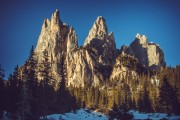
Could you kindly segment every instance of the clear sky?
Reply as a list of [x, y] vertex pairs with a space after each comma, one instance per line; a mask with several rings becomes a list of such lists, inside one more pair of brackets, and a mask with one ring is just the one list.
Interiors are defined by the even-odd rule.
[[6, 72], [6, 78], [13, 70], [16, 65], [22, 65], [28, 57], [30, 49], [32, 45], [36, 46], [37, 42], [41, 29], [44, 18], [50, 18], [55, 9], [60, 9], [60, 14], [61, 20], [71, 26], [73, 26], [78, 36], [79, 45], [82, 45], [89, 31], [97, 17], [98, 16], [103, 16], [106, 20], [109, 32], [113, 31], [115, 36], [116, 44], [117, 48], [119, 48], [123, 45], [129, 45], [134, 39], [137, 33], [143, 34], [147, 36], [150, 43], [152, 41], [160, 45], [164, 52], [167, 65], [175, 66], [180, 63], [180, 1], [178, 0], [0, 0], [0, 63]]

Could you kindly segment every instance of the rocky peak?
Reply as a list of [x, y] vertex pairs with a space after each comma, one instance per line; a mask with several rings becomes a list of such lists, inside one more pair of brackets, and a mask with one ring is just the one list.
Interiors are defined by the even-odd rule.
[[159, 45], [156, 44], [152, 42], [148, 43], [147, 37], [144, 35], [137, 34], [134, 41], [132, 42], [128, 48], [124, 50], [124, 52], [133, 56], [136, 57], [141, 64], [147, 66], [145, 67], [158, 68], [162, 66], [165, 66], [164, 54], [162, 50]]
[[[72, 34], [71, 37], [71, 41], [68, 41], [68, 43], [71, 43], [68, 50], [67, 62], [68, 78], [68, 85], [81, 86], [88, 85], [92, 85], [96, 86], [98, 85], [109, 77], [111, 73], [112, 67], [115, 61], [116, 51], [116, 46], [114, 38], [114, 34], [112, 32], [108, 34], [107, 25], [106, 27], [105, 19], [101, 16], [99, 16], [93, 25], [91, 29], [87, 38], [86, 39], [83, 47], [78, 48], [72, 44], [73, 42], [73, 38], [77, 37], [75, 36], [77, 35], [73, 35], [73, 30], [68, 34]], [[72, 47], [75, 48], [72, 52], [69, 50], [72, 50]]]
[[96, 24], [99, 28], [99, 30], [103, 30], [101, 31], [105, 33], [103, 34], [107, 34], [108, 33], [108, 29], [107, 28], [105, 19], [101, 16], [98, 16], [96, 22], [95, 22]]
[[113, 31], [112, 33], [111, 31], [108, 35], [108, 37], [106, 41], [109, 43], [112, 50], [116, 50], [116, 45], [114, 35]]
[[[51, 64], [51, 69], [53, 77], [53, 81], [54, 79], [56, 88], [61, 80], [61, 74], [62, 76], [60, 65], [62, 61], [62, 57], [65, 58], [64, 61], [66, 67], [67, 79], [66, 84], [76, 86], [93, 85], [97, 86], [101, 83], [110, 78], [114, 79], [119, 77], [119, 79], [123, 78], [129, 70], [126, 66], [123, 66], [121, 59], [118, 59], [119, 52], [120, 52], [125, 55], [123, 57], [121, 54], [119, 58], [124, 57], [128, 54], [133, 56], [143, 65], [148, 67], [155, 66], [161, 66], [165, 64], [163, 51], [161, 49], [157, 44], [153, 43], [148, 43], [147, 37], [143, 35], [137, 34], [134, 40], [129, 47], [123, 46], [120, 51], [116, 50], [116, 46], [113, 32], [109, 33], [106, 24], [105, 19], [101, 16], [98, 17], [94, 23], [86, 39], [83, 47], [78, 48], [78, 42], [76, 33], [74, 29], [65, 23], [61, 22], [58, 9], [52, 15], [51, 20], [45, 18], [42, 28], [35, 51], [37, 55], [38, 59], [38, 64], [43, 58], [43, 52], [46, 48], [49, 56], [49, 61]], [[136, 71], [132, 71], [132, 75], [136, 76]]]
[[109, 33], [107, 28], [105, 19], [101, 16], [98, 16], [89, 33], [85, 41], [84, 46], [85, 47], [86, 47], [95, 53], [97, 60], [100, 64], [108, 65], [112, 65], [115, 60], [116, 52], [116, 46], [113, 32]]
[[60, 24], [61, 23], [60, 19], [59, 10], [57, 8], [56, 10], [52, 15], [51, 19], [51, 23], [52, 25], [56, 24]]
[[42, 28], [43, 29], [47, 28], [47, 27], [51, 26], [51, 23], [49, 19], [47, 18], [45, 18], [44, 21]]
[[161, 67], [162, 65], [162, 67], [166, 66], [165, 59], [164, 58], [164, 54], [162, 50], [159, 45], [151, 42], [152, 43], [148, 43], [147, 51], [149, 64], [147, 65], [149, 66], [153, 69], [156, 68], [154, 69]]
[[[55, 44], [56, 42], [56, 34], [60, 34], [60, 24], [61, 26], [60, 22], [61, 23], [59, 15], [59, 11], [57, 9], [52, 15], [51, 21], [47, 18], [45, 18], [42, 26], [41, 34], [40, 34], [36, 48], [36, 52], [41, 52], [48, 48], [52, 48], [52, 44]], [[53, 35], [51, 34], [52, 32], [53, 34]]]
[[67, 39], [68, 39], [67, 42], [67, 53], [69, 53], [75, 49], [78, 48], [78, 44], [77, 37], [75, 30], [71, 27], [69, 30], [68, 36]]
[[54, 31], [60, 31], [60, 27], [62, 26], [62, 23], [60, 19], [60, 14], [59, 10], [55, 9], [57, 10], [52, 14], [51, 21], [51, 30]]
[[108, 35], [108, 31], [105, 20], [102, 16], [98, 16], [94, 24], [89, 32], [88, 36], [85, 41], [84, 46], [85, 46], [90, 43], [92, 39], [96, 38], [100, 40], [102, 40], [106, 39]]
[[148, 42], [147, 37], [144, 35], [140, 35], [138, 32], [135, 39], [135, 41], [136, 41], [143, 46], [147, 46]]
[[[52, 15], [51, 22], [49, 19], [45, 19], [43, 24], [42, 28], [38, 41], [35, 51], [37, 55], [38, 59], [38, 64], [43, 58], [43, 51], [46, 50], [47, 50], [49, 58], [51, 65], [51, 70], [53, 75], [53, 79], [57, 80], [56, 81], [56, 84], [57, 86], [61, 79], [60, 74], [60, 68], [59, 64], [60, 64], [62, 56], [66, 57], [67, 53], [69, 53], [78, 47], [77, 37], [74, 29], [61, 21], [59, 16], [59, 12], [57, 9]], [[64, 61], [65, 63], [67, 62], [65, 61]]]

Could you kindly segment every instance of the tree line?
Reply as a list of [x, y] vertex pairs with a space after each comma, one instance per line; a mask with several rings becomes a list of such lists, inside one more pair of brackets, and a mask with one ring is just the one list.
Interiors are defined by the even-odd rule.
[[[7, 119], [18, 120], [38, 120], [40, 119], [47, 120], [47, 116], [48, 114], [57, 113], [62, 113], [76, 109], [76, 98], [70, 94], [68, 90], [65, 85], [65, 77], [61, 76], [63, 77], [60, 84], [59, 85], [59, 89], [55, 91], [53, 86], [52, 81], [51, 67], [49, 61], [49, 56], [47, 51], [45, 50], [43, 53], [43, 58], [39, 65], [37, 59], [36, 54], [34, 51], [34, 47], [31, 48], [30, 54], [28, 59], [22, 67], [20, 67], [16, 66], [13, 73], [9, 75], [8, 80], [6, 81], [4, 80], [5, 74], [4, 76], [4, 71], [1, 67], [0, 70], [0, 119], [5, 115], [9, 118]], [[65, 69], [64, 62], [61, 62], [60, 66], [62, 71]], [[61, 61], [65, 61], [63, 57]]]
[[[47, 120], [47, 115], [57, 113], [64, 113], [70, 111], [75, 111], [80, 108], [87, 108], [99, 111], [109, 115], [111, 119], [115, 118], [122, 119], [127, 119], [125, 118], [120, 118], [128, 111], [132, 109], [147, 113], [152, 112], [162, 112], [170, 114], [172, 113], [176, 114], [180, 114], [180, 100], [179, 96], [180, 70], [178, 66], [177, 69], [171, 68], [166, 68], [160, 71], [155, 73], [158, 78], [151, 79], [152, 77], [145, 72], [140, 72], [142, 73], [138, 78], [134, 78], [129, 70], [126, 75], [120, 80], [109, 81], [108, 79], [98, 86], [90, 86], [86, 85], [83, 87], [75, 87], [72, 85], [66, 86], [67, 78], [67, 74], [65, 59], [65, 55], [62, 55], [59, 66], [60, 66], [60, 73], [61, 81], [58, 86], [58, 90], [55, 90], [53, 75], [51, 69], [51, 64], [49, 58], [48, 52], [45, 50], [43, 53], [43, 59], [38, 63], [36, 54], [33, 47], [32, 48], [28, 59], [23, 66], [20, 67], [16, 66], [13, 73], [9, 75], [7, 82], [3, 79], [5, 78], [4, 71], [0, 66], [0, 119], [6, 114], [9, 119], [16, 120], [38, 120], [40, 119]], [[134, 62], [127, 62], [128, 58], [124, 61], [129, 64], [126, 64], [134, 70], [138, 69], [138, 71], [142, 71], [136, 65], [136, 61]], [[127, 116], [129, 119], [133, 116]]]

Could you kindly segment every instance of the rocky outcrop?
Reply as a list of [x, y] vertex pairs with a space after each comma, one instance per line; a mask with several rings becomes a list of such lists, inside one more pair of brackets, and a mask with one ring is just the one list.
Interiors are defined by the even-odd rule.
[[103, 80], [101, 73], [97, 72], [95, 72], [95, 63], [89, 51], [85, 49], [79, 49], [76, 51], [74, 51], [73, 55], [68, 54], [67, 61], [68, 85], [78, 86], [91, 85], [99, 85], [99, 82]]
[[138, 73], [137, 71], [139, 70], [137, 70], [139, 66], [138, 65], [138, 60], [135, 58], [131, 56], [129, 56], [125, 54], [123, 54], [119, 55], [116, 59], [116, 61], [113, 67], [113, 69], [110, 77], [110, 81], [121, 82], [122, 82], [123, 79], [127, 78], [127, 76], [131, 76], [133, 80], [134, 79], [138, 77]]
[[85, 46], [91, 42], [94, 38], [96, 38], [100, 40], [105, 40], [106, 39], [108, 35], [108, 31], [105, 20], [102, 16], [99, 16], [97, 19], [89, 32], [88, 36], [85, 41], [84, 44]]
[[[104, 83], [107, 80], [123, 79], [127, 74], [132, 74], [130, 75], [134, 77], [138, 76], [138, 73], [139, 63], [147, 67], [158, 66], [164, 66], [165, 64], [163, 51], [161, 49], [157, 44], [152, 43], [148, 43], [146, 36], [142, 36], [138, 34], [134, 40], [129, 47], [123, 45], [120, 51], [116, 49], [116, 46], [113, 33], [108, 33], [108, 28], [107, 28], [105, 19], [101, 16], [99, 16], [93, 25], [85, 41], [83, 46], [78, 47], [78, 42], [76, 33], [74, 29], [61, 21], [58, 9], [52, 15], [51, 20], [45, 18], [42, 28], [35, 51], [37, 55], [39, 64], [43, 58], [43, 52], [46, 48], [49, 56], [49, 61], [51, 65], [51, 69], [54, 81], [56, 81], [55, 85], [57, 89], [59, 83], [61, 80], [62, 71], [60, 67], [63, 59], [66, 69], [65, 73], [67, 77], [66, 83], [69, 87], [70, 85], [77, 86], [81, 86], [92, 85], [97, 86]], [[127, 55], [129, 57], [123, 57]]]
[[85, 41], [83, 46], [86, 47], [87, 47], [96, 53], [98, 58], [98, 61], [95, 61], [103, 64], [107, 64], [111, 65], [114, 64], [115, 58], [117, 56], [116, 43], [115, 45], [114, 35], [111, 31], [111, 33], [108, 33], [108, 31], [105, 20], [102, 16], [99, 16], [97, 19], [89, 32], [88, 36]]
[[159, 45], [156, 44], [151, 42], [151, 43], [148, 44], [148, 48], [147, 51], [149, 64], [148, 64], [151, 68], [162, 67], [166, 66], [165, 59], [164, 58], [164, 54], [162, 50]]
[[90, 31], [87, 38], [86, 39], [84, 45], [80, 48], [74, 51], [73, 50], [73, 54], [69, 54], [67, 59], [68, 63], [68, 68], [67, 66], [68, 72], [68, 85], [73, 85], [77, 86], [82, 85], [80, 86], [88, 85], [92, 85], [96, 86], [105, 81], [110, 75], [112, 68], [112, 66], [115, 60], [116, 54], [116, 47], [113, 33], [108, 34], [108, 30], [104, 19], [102, 16], [98, 17]]
[[91, 30], [90, 31], [88, 36], [85, 42], [83, 47], [78, 48], [78, 43], [76, 34], [74, 29], [61, 21], [58, 9], [53, 14], [51, 20], [45, 19], [43, 24], [41, 33], [35, 50], [37, 54], [39, 63], [43, 58], [43, 52], [45, 49], [48, 51], [49, 59], [51, 66], [51, 70], [53, 74], [53, 78], [56, 82], [56, 88], [61, 79], [60, 66], [62, 55], [65, 59], [64, 63], [66, 64], [67, 82], [66, 80], [67, 85], [80, 86], [88, 85], [92, 85], [96, 86], [103, 82], [106, 78], [110, 76], [110, 74], [112, 67], [113, 61], [115, 61], [116, 51], [116, 47], [113, 33], [108, 34], [108, 30], [105, 21], [103, 17], [98, 17]]
[[38, 57], [38, 62], [40, 62], [43, 58], [43, 51], [46, 49], [48, 53], [49, 57], [49, 60], [51, 64], [51, 70], [53, 75], [53, 79], [55, 79], [56, 83], [56, 87], [61, 79], [60, 76], [60, 64], [62, 55], [66, 56], [66, 55], [78, 47], [77, 38], [76, 34], [73, 28], [64, 23], [61, 22], [58, 9], [57, 11], [56, 9], [55, 13], [53, 13], [51, 20], [45, 19], [43, 24], [42, 28], [38, 41], [35, 51]]
[[166, 65], [164, 58], [164, 54], [162, 50], [159, 45], [156, 44], [151, 42], [152, 43], [148, 43], [147, 37], [144, 35], [137, 34], [135, 39], [130, 45], [128, 48], [123, 48], [122, 47], [121, 52], [123, 52], [132, 56], [136, 57], [141, 64], [147, 67], [149, 67], [155, 69], [162, 67]]

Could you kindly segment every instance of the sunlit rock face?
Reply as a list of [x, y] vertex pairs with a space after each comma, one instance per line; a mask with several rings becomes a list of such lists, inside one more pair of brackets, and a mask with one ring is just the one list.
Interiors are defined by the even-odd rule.
[[[123, 60], [122, 62], [122, 57], [124, 57], [127, 55], [122, 54], [120, 55], [116, 58], [116, 61], [113, 67], [113, 69], [110, 77], [110, 81], [115, 81], [120, 82], [124, 79], [128, 77], [126, 76], [131, 76], [133, 80], [134, 79], [138, 77], [138, 75], [137, 71], [129, 68], [125, 65], [124, 66], [124, 62]], [[131, 56], [127, 56], [134, 60], [138, 62], [137, 59]], [[133, 61], [127, 60], [124, 61], [126, 62], [129, 64], [129, 63]]]
[[[53, 77], [52, 80], [56, 81], [55, 82], [55, 88], [57, 88], [59, 83], [61, 80], [60, 65], [62, 61], [62, 56], [64, 59], [66, 79], [66, 85], [69, 86], [78, 86], [76, 87], [90, 85], [97, 86], [101, 84], [104, 84], [106, 80], [114, 79], [115, 78], [122, 79], [129, 70], [119, 62], [119, 56], [127, 54], [133, 56], [138, 62], [147, 67], [151, 67], [153, 66], [157, 67], [165, 65], [164, 56], [163, 52], [160, 47], [156, 44], [152, 43], [148, 43], [146, 36], [137, 34], [135, 39], [129, 47], [123, 45], [121, 50], [117, 50], [113, 32], [109, 33], [107, 28], [105, 19], [101, 16], [98, 17], [91, 28], [83, 46], [78, 47], [78, 41], [76, 33], [74, 29], [65, 23], [62, 22], [60, 18], [60, 13], [57, 9], [52, 15], [51, 20], [45, 18], [42, 28], [35, 51], [37, 54], [39, 64], [43, 58], [43, 52], [46, 48], [49, 56], [49, 60]], [[131, 71], [131, 75], [135, 77], [139, 75], [135, 71]]]
[[100, 40], [105, 40], [108, 36], [108, 31], [105, 20], [102, 16], [98, 16], [97, 20], [94, 22], [94, 24], [89, 32], [89, 33], [87, 37], [84, 44], [85, 45], [89, 44], [92, 40], [92, 39], [96, 38]]
[[122, 51], [137, 58], [138, 60], [141, 64], [147, 66], [145, 67], [149, 67], [155, 69], [162, 67], [166, 65], [164, 58], [164, 54], [162, 50], [159, 45], [156, 44], [151, 42], [149, 44], [147, 39], [148, 38], [144, 35], [137, 34], [135, 39], [130, 45], [128, 48], [125, 48], [120, 51]]
[[162, 67], [166, 66], [165, 59], [164, 58], [164, 54], [162, 50], [159, 45], [158, 45], [154, 43], [149, 43], [148, 45], [148, 49], [147, 53], [148, 55], [149, 65], [151, 68]]
[[38, 58], [39, 63], [43, 58], [43, 52], [46, 48], [47, 52], [48, 50], [49, 60], [51, 64], [51, 69], [53, 73], [53, 77], [56, 81], [56, 87], [61, 80], [60, 73], [60, 68], [61, 57], [65, 55], [65, 62], [67, 69], [66, 68], [67, 78], [67, 85], [80, 86], [86, 85], [84, 84], [97, 86], [99, 83], [104, 81], [110, 74], [117, 52], [113, 33], [108, 33], [108, 30], [105, 21], [103, 17], [98, 17], [90, 31], [88, 36], [82, 48], [78, 48], [78, 42], [76, 34], [74, 29], [61, 21], [58, 9], [52, 15], [51, 20], [45, 19], [42, 28], [35, 51], [36, 51]]
[[73, 85], [77, 86], [82, 85], [80, 86], [88, 85], [92, 85], [96, 86], [103, 83], [107, 79], [108, 79], [111, 73], [112, 68], [115, 61], [115, 57], [117, 56], [117, 52], [113, 33], [108, 33], [108, 31], [105, 20], [101, 15], [97, 19], [89, 32], [88, 37], [87, 37], [83, 46], [76, 50], [71, 54], [69, 54], [67, 59], [68, 67], [68, 85]]
[[78, 43], [76, 34], [73, 28], [64, 23], [60, 20], [59, 11], [57, 10], [52, 15], [52, 16], [51, 20], [45, 19], [43, 24], [42, 28], [38, 41], [35, 51], [37, 54], [38, 58], [38, 62], [40, 62], [43, 58], [43, 51], [46, 49], [48, 52], [49, 57], [49, 61], [51, 64], [51, 68], [53, 75], [53, 79], [57, 80], [56, 81], [56, 87], [61, 79], [60, 76], [60, 62], [62, 55], [66, 56], [67, 54], [73, 50], [78, 47]]

